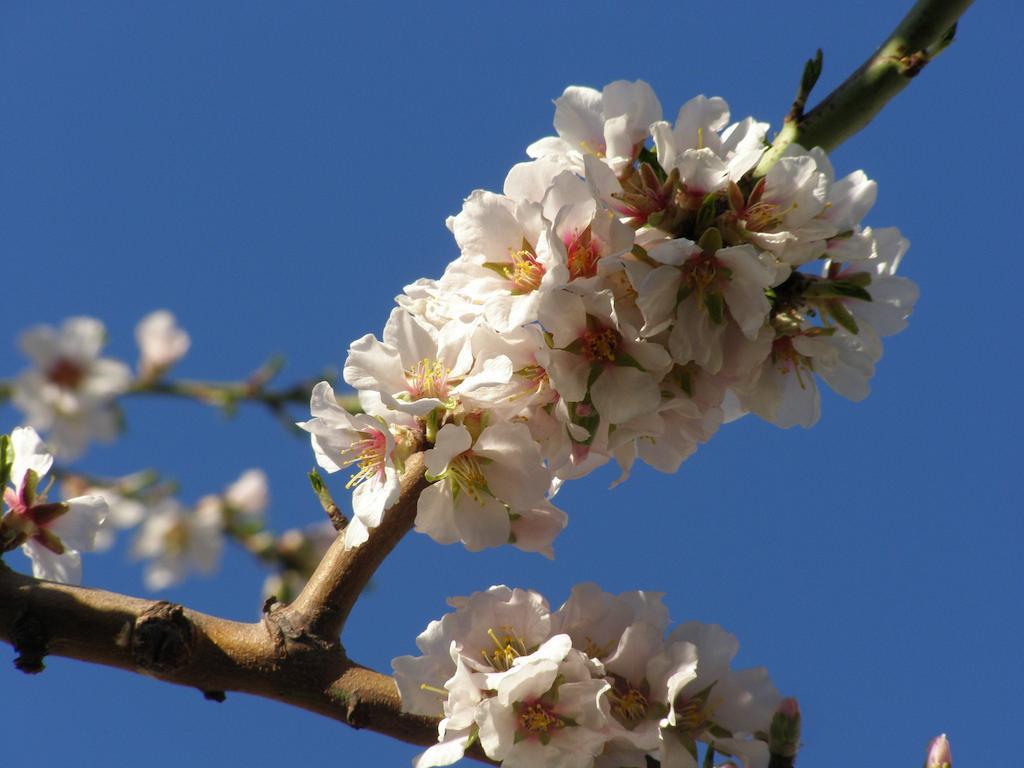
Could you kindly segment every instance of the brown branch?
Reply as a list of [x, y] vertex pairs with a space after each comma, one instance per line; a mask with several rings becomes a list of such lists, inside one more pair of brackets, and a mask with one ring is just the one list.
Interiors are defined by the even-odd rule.
[[[297, 601], [289, 606], [270, 605], [261, 622], [247, 624], [214, 617], [173, 604], [39, 580], [13, 571], [0, 561], [0, 640], [15, 646], [17, 666], [27, 672], [41, 672], [45, 655], [57, 655], [147, 675], [165, 682], [197, 688], [208, 698], [222, 701], [225, 691], [247, 693], [308, 710], [357, 728], [366, 728], [411, 744], [427, 746], [437, 742], [437, 720], [404, 712], [394, 679], [350, 661], [338, 639], [342, 624], [369, 578], [414, 522], [417, 497], [426, 484], [422, 454], [414, 454], [406, 463], [400, 499], [361, 547], [345, 551], [341, 539], [332, 546]], [[489, 763], [477, 744], [469, 756]]]
[[399, 499], [395, 506], [387, 511], [380, 526], [371, 530], [368, 540], [359, 547], [345, 550], [344, 537], [340, 536], [332, 545], [298, 597], [288, 606], [281, 609], [290, 624], [303, 627], [314, 637], [330, 643], [337, 639], [352, 608], [373, 574], [401, 539], [413, 527], [419, 494], [429, 484], [424, 477], [425, 469], [421, 453], [416, 453], [406, 460]]
[[403, 713], [394, 680], [350, 661], [339, 643], [329, 647], [312, 645], [275, 631], [272, 619], [251, 625], [217, 618], [162, 601], [145, 600], [103, 591], [41, 581], [15, 572], [0, 563], [0, 640], [13, 644], [21, 660], [32, 660], [32, 671], [39, 671], [43, 655], [51, 654], [144, 674], [163, 681], [196, 688], [213, 697], [227, 691], [247, 693], [291, 704], [358, 728], [368, 728], [412, 744], [429, 745], [437, 740], [437, 723], [433, 719]]

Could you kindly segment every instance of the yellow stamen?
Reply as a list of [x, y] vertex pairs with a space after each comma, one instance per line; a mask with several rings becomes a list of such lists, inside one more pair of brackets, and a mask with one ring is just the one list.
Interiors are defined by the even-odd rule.
[[481, 654], [485, 662], [498, 671], [506, 671], [510, 669], [515, 659], [528, 654], [528, 650], [523, 639], [517, 636], [512, 628], [502, 626], [501, 630], [507, 634], [499, 638], [492, 628], [488, 628], [487, 633], [494, 643], [496, 649], [491, 651], [481, 650]]

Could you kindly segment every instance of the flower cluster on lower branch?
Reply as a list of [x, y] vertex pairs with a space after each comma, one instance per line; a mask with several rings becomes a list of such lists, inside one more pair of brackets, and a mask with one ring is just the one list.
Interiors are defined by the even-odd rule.
[[455, 611], [431, 623], [416, 640], [422, 655], [397, 657], [392, 663], [406, 712], [441, 717], [438, 742], [414, 761], [415, 768], [448, 765], [461, 758], [469, 746], [478, 740], [486, 755], [509, 768], [560, 766], [611, 768], [645, 768], [649, 755], [667, 768], [691, 768], [697, 765], [698, 742], [751, 768], [764, 768], [769, 763], [769, 736], [775, 711], [782, 700], [763, 668], [732, 670], [729, 666], [739, 647], [736, 638], [718, 626], [691, 622], [678, 626], [666, 636], [669, 619], [659, 593], [637, 591], [615, 596], [583, 583], [556, 612], [538, 592], [500, 586], [448, 601]]

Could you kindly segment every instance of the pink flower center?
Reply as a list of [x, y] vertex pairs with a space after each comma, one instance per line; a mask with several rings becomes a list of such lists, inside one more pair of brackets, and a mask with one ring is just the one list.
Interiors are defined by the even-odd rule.
[[598, 243], [593, 240], [591, 234], [591, 229], [589, 226], [581, 232], [575, 232], [570, 236], [566, 237], [564, 241], [567, 251], [567, 264], [571, 279], [589, 278], [597, 275], [597, 266], [601, 256]]
[[513, 294], [524, 294], [537, 290], [540, 286], [545, 273], [545, 269], [531, 249], [526, 248], [510, 252], [511, 265], [506, 268], [506, 275], [513, 284]]
[[448, 393], [448, 379], [449, 369], [440, 361], [423, 359], [415, 367], [405, 372], [411, 399], [432, 398], [443, 400], [447, 399]]
[[381, 431], [371, 429], [361, 433], [362, 439], [353, 442], [349, 447], [348, 451], [353, 456], [346, 462], [345, 466], [357, 465], [359, 467], [346, 484], [346, 488], [350, 489], [364, 481], [374, 477], [381, 485], [385, 479], [385, 472], [388, 455], [388, 443], [387, 436]]

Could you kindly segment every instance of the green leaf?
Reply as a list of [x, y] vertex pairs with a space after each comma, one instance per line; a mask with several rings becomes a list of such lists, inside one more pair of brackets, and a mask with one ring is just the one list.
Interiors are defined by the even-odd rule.
[[809, 94], [816, 84], [822, 72], [823, 66], [823, 51], [819, 48], [814, 57], [806, 62], [801, 81], [801, 90], [805, 97]]

